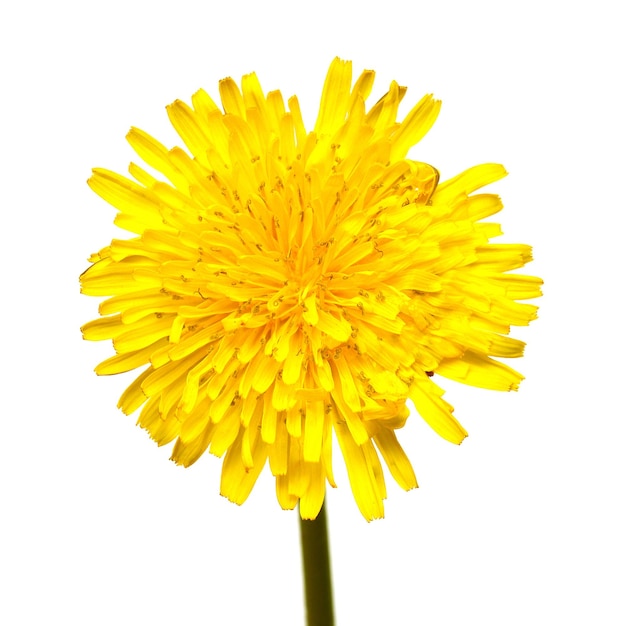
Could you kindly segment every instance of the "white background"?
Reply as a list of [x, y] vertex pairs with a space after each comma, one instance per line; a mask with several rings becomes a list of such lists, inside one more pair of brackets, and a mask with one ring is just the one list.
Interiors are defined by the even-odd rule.
[[442, 441], [415, 415], [400, 434], [422, 487], [406, 494], [390, 481], [385, 520], [366, 524], [355, 507], [339, 455], [334, 462], [339, 488], [328, 495], [338, 625], [577, 624], [625, 624], [624, 404], [623, 271], [624, 160], [624, 44], [615, 2], [429, 2], [389, 0], [382, 2], [136, 2], [24, 2], [1, 10], [1, 193], [2, 349], [0, 622], [9, 625], [303, 624], [297, 514], [279, 509], [269, 474], [264, 474], [245, 506], [237, 507], [218, 496], [220, 461], [208, 455], [187, 471], [168, 462], [171, 447], [159, 448], [114, 406], [129, 377], [96, 378], [92, 367], [113, 352], [110, 346], [83, 342], [78, 327], [96, 316], [97, 300], [78, 295], [78, 276], [87, 266], [86, 257], [123, 233], [111, 226], [115, 212], [84, 184], [93, 165], [124, 172], [133, 154], [123, 138], [131, 124], [141, 127], [171, 147], [177, 140], [163, 106], [203, 87], [217, 98], [217, 80], [256, 71], [265, 90], [280, 88], [285, 97], [298, 93], [309, 129], [313, 124], [326, 68], [335, 55], [354, 60], [355, 74], [366, 68], [378, 70], [373, 102], [393, 79], [409, 87], [403, 111], [429, 91], [444, 101], [438, 124], [410, 156], [436, 165], [445, 179], [478, 162], [502, 161], [511, 175], [491, 189], [504, 197], [504, 240], [534, 244], [536, 261], [527, 269], [546, 280], [539, 321], [515, 335], [529, 342], [526, 358], [515, 364], [527, 376], [518, 394], [501, 394], [442, 383], [470, 437], [460, 448]]

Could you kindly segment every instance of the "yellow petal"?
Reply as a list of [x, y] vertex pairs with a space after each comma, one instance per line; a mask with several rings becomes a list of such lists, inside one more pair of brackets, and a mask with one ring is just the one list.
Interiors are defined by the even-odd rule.
[[456, 444], [460, 444], [467, 435], [466, 431], [452, 415], [452, 407], [440, 397], [444, 392], [430, 381], [417, 381], [412, 387], [410, 391], [409, 396], [415, 405], [418, 412], [422, 417], [440, 436], [449, 441]]

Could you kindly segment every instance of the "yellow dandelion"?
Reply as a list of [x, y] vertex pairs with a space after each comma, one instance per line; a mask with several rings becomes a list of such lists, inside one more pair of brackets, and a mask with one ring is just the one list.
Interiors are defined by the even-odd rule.
[[332, 437], [338, 440], [356, 502], [366, 520], [382, 517], [386, 490], [380, 456], [399, 485], [407, 490], [417, 486], [414, 471], [395, 434], [408, 417], [407, 399], [438, 434], [457, 445], [467, 436], [432, 378], [433, 374], [497, 391], [516, 389], [523, 376], [491, 357], [521, 357], [524, 343], [507, 336], [512, 325], [525, 325], [536, 316], [536, 306], [518, 301], [539, 296], [541, 279], [510, 272], [531, 260], [530, 246], [489, 243], [501, 232], [498, 224], [480, 221], [502, 209], [497, 195], [473, 192], [507, 174], [501, 164], [478, 165], [441, 184], [433, 166], [407, 159], [407, 151], [425, 135], [436, 119], [441, 103], [425, 95], [399, 123], [396, 112], [406, 90], [393, 81], [387, 93], [368, 110], [365, 103], [373, 86], [374, 71], [364, 71], [352, 85], [352, 64], [335, 58], [328, 70], [314, 131], [306, 132], [296, 96], [285, 104], [279, 91], [264, 93], [255, 74], [244, 75], [240, 89], [230, 77], [218, 84], [223, 111], [203, 89], [192, 96], [192, 107], [178, 100], [167, 108], [169, 118], [191, 154], [176, 146], [170, 150], [141, 130], [133, 127], [126, 138], [142, 160], [164, 176], [160, 180], [132, 162], [129, 169], [134, 181], [104, 169], [95, 169], [88, 185], [119, 211], [114, 222], [135, 236], [113, 241], [93, 257], [80, 280], [84, 294], [107, 297], [99, 306], [100, 317], [82, 327], [86, 340], [112, 339], [116, 354], [97, 366], [96, 373], [107, 376], [147, 366], [123, 394], [118, 405], [127, 415], [141, 408], [138, 422], [160, 446], [176, 440], [171, 459], [188, 467], [207, 450], [222, 459], [221, 493], [236, 504], [244, 503], [266, 462], [275, 478], [280, 506], [290, 510], [299, 502], [303, 519], [315, 518], [324, 501], [326, 482], [333, 486]]

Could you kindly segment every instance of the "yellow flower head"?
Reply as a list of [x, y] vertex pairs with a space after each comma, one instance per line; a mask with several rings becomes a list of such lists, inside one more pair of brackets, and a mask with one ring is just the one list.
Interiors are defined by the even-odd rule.
[[127, 414], [141, 409], [138, 422], [161, 445], [176, 440], [171, 459], [188, 467], [207, 450], [223, 459], [221, 493], [234, 503], [244, 503], [267, 460], [276, 481], [277, 499], [284, 509], [300, 504], [302, 518], [315, 518], [323, 503], [326, 482], [335, 487], [331, 461], [333, 432], [339, 444], [357, 505], [367, 520], [382, 517], [386, 492], [379, 452], [401, 488], [417, 487], [414, 472], [394, 433], [408, 417], [407, 398], [437, 434], [458, 445], [466, 435], [431, 377], [433, 373], [472, 385], [499, 390], [516, 389], [523, 376], [491, 357], [521, 357], [524, 343], [507, 336], [511, 325], [525, 325], [536, 316], [536, 307], [516, 301], [540, 296], [540, 278], [507, 273], [531, 260], [530, 246], [488, 243], [501, 232], [498, 225], [479, 221], [502, 209], [497, 195], [472, 193], [506, 174], [502, 165], [479, 165], [442, 184], [434, 167], [405, 158], [408, 150], [424, 136], [436, 119], [441, 103], [426, 95], [400, 123], [395, 118], [406, 89], [392, 81], [388, 92], [369, 110], [366, 106], [375, 72], [365, 70], [352, 86], [352, 63], [335, 59], [328, 70], [315, 129], [307, 134], [295, 96], [285, 104], [279, 91], [264, 94], [255, 74], [244, 75], [240, 89], [230, 77], [219, 82], [223, 112], [203, 89], [192, 96], [192, 107], [178, 100], [167, 108], [170, 119], [192, 156], [178, 146], [170, 150], [136, 127], [126, 137], [139, 156], [165, 179], [156, 178], [134, 163], [129, 166], [133, 180], [96, 168], [88, 185], [119, 211], [115, 223], [136, 236], [113, 242], [94, 256], [81, 281], [84, 294], [107, 297], [98, 308], [102, 316], [82, 327], [86, 340], [112, 339], [116, 354], [96, 367], [97, 374], [109, 375], [147, 366], [123, 394], [118, 405]]

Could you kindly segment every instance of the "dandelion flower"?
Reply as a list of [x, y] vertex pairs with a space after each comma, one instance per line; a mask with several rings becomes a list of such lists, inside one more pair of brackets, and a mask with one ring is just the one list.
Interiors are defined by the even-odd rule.
[[521, 357], [524, 343], [508, 336], [511, 325], [525, 325], [536, 316], [536, 306], [518, 301], [539, 296], [540, 279], [510, 272], [531, 260], [530, 246], [489, 243], [501, 232], [498, 224], [481, 221], [503, 207], [497, 195], [473, 192], [506, 175], [502, 165], [478, 165], [441, 184], [436, 168], [407, 158], [407, 151], [425, 135], [436, 119], [441, 103], [425, 95], [399, 123], [396, 112], [406, 90], [393, 81], [387, 93], [370, 108], [366, 106], [375, 72], [365, 70], [352, 85], [352, 64], [335, 58], [328, 71], [314, 130], [307, 133], [296, 96], [285, 102], [277, 90], [265, 95], [254, 72], [243, 77], [240, 89], [230, 77], [219, 82], [222, 109], [201, 89], [192, 98], [192, 106], [178, 100], [167, 108], [169, 119], [189, 150], [169, 149], [141, 130], [132, 128], [126, 139], [159, 178], [133, 162], [128, 170], [134, 181], [104, 169], [95, 169], [88, 185], [119, 211], [114, 223], [134, 236], [115, 240], [90, 259], [91, 265], [81, 276], [82, 292], [107, 298], [99, 306], [100, 317], [81, 328], [87, 340], [112, 340], [116, 354], [96, 367], [97, 374], [110, 375], [146, 367], [122, 395], [118, 406], [127, 414], [140, 410], [138, 422], [160, 446], [175, 440], [171, 459], [186, 467], [207, 451], [222, 458], [221, 493], [236, 504], [244, 503], [266, 462], [276, 480], [277, 500], [289, 510], [299, 502], [302, 519], [316, 518], [324, 500], [326, 483], [333, 485], [332, 438], [338, 441], [356, 503], [366, 520], [382, 517], [386, 491], [381, 458], [398, 484], [407, 490], [417, 486], [414, 471], [395, 434], [408, 418], [407, 400], [438, 434], [457, 445], [466, 435], [432, 374], [488, 389], [515, 390], [523, 376], [492, 357]]

